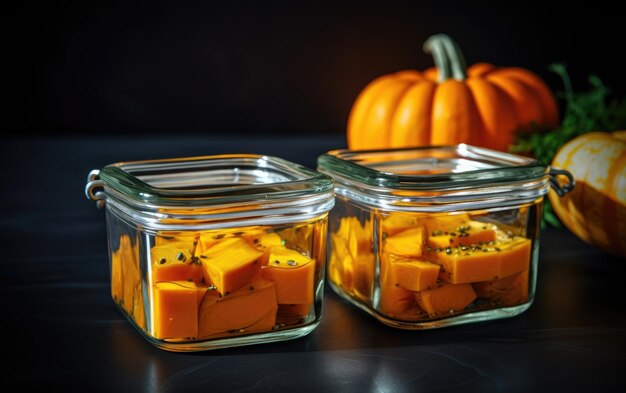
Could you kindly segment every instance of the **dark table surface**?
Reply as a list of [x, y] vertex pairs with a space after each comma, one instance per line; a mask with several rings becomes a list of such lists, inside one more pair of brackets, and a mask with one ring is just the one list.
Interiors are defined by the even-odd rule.
[[386, 327], [343, 301], [328, 288], [325, 293], [323, 320], [317, 329], [304, 338], [285, 342], [194, 353], [171, 353], [155, 348], [141, 337], [119, 312], [110, 298], [104, 213], [84, 198], [83, 189], [88, 171], [118, 161], [242, 152], [276, 155], [314, 168], [317, 155], [344, 145], [343, 138], [295, 137], [291, 139], [247, 136], [222, 138], [173, 136], [155, 138], [149, 136], [126, 138], [60, 138], [12, 139], [1, 143], [2, 180], [0, 230], [2, 253], [0, 260], [2, 354], [6, 364], [0, 384], [32, 392], [34, 387], [55, 391], [59, 388], [84, 391], [161, 391], [182, 390], [216, 392], [276, 391], [379, 392], [451, 391], [618, 391], [626, 387], [626, 284], [626, 262], [585, 244], [565, 230], [551, 229], [543, 231], [536, 301], [526, 313], [510, 319], [425, 331], [403, 331]]

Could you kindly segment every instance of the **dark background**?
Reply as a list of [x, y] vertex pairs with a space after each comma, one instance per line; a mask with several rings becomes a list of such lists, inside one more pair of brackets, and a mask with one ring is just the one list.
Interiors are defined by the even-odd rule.
[[92, 1], [27, 2], [9, 7], [4, 23], [6, 80], [8, 85], [10, 133], [18, 135], [96, 135], [201, 133], [211, 135], [253, 134], [258, 135], [343, 134], [350, 107], [361, 88], [376, 76], [408, 68], [424, 69], [433, 63], [420, 47], [429, 34], [446, 32], [460, 43], [469, 63], [485, 61], [504, 66], [520, 65], [539, 73], [555, 91], [562, 89], [560, 79], [546, 69], [550, 62], [567, 62], [576, 90], [587, 89], [586, 75], [596, 72], [617, 95], [624, 95], [626, 84], [623, 62], [623, 15], [601, 1], [586, 2], [583, 7], [534, 2], [498, 2], [484, 5], [456, 2], [385, 1], [371, 2], [336, 2], [331, 5], [320, 2], [166, 2], [161, 0], [140, 2]]

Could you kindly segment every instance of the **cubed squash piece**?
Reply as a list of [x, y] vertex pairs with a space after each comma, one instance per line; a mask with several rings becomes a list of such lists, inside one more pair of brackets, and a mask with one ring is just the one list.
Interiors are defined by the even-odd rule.
[[348, 247], [352, 256], [356, 258], [359, 254], [372, 252], [372, 229], [369, 220], [365, 221], [362, 226], [357, 217], [347, 217], [354, 219], [350, 221], [350, 229], [348, 235]]
[[396, 258], [383, 254], [381, 258], [380, 287], [380, 311], [392, 317], [397, 317], [408, 311], [411, 307], [415, 305], [414, 292], [401, 288], [398, 284], [397, 272], [391, 266]]
[[111, 254], [110, 259], [111, 288], [111, 294], [114, 300], [119, 303], [123, 301], [124, 295], [124, 285], [123, 287], [124, 280], [122, 274], [122, 262], [120, 254], [117, 250]]
[[471, 219], [469, 215], [465, 213], [458, 214], [429, 214], [420, 216], [420, 222], [425, 226], [428, 236], [431, 236], [433, 232], [441, 231], [445, 231], [451, 228], [455, 228], [459, 227], [463, 223], [470, 221]]
[[284, 244], [289, 248], [295, 250], [305, 252], [310, 252], [313, 236], [313, 228], [314, 224], [306, 224], [304, 225], [296, 226], [284, 229], [280, 231], [280, 236], [285, 242]]
[[[137, 244], [132, 242], [128, 235], [122, 235], [120, 239], [120, 244], [117, 252], [119, 260], [115, 262], [119, 265], [119, 276], [122, 280], [122, 290], [120, 291], [123, 295], [119, 303], [122, 307], [135, 321], [141, 327], [145, 327], [145, 318], [141, 276], [138, 253]], [[116, 272], [116, 280], [118, 279]]]
[[155, 237], [155, 246], [173, 245], [179, 248], [187, 249], [193, 254], [194, 251], [199, 242], [199, 234], [193, 232], [171, 231], [160, 231]]
[[154, 336], [159, 339], [178, 339], [189, 338], [193, 339], [198, 337], [198, 310], [199, 300], [202, 299], [207, 289], [206, 287], [199, 287], [195, 283], [186, 281], [173, 281], [171, 282], [157, 282], [154, 286]]
[[171, 281], [186, 281], [190, 280], [197, 283], [201, 283], [203, 279], [203, 272], [198, 258], [193, 257], [189, 249], [177, 247], [175, 243], [165, 245], [152, 247], [151, 251], [152, 269], [152, 282]]
[[353, 281], [352, 286], [353, 284], [354, 293], [361, 298], [365, 300], [370, 300], [373, 284], [375, 265], [375, 258], [373, 252], [359, 254], [354, 261]]
[[258, 262], [262, 265], [267, 265], [269, 258], [270, 251], [271, 247], [275, 246], [279, 246], [283, 245], [283, 241], [279, 235], [275, 233], [266, 233], [262, 234], [258, 234], [249, 238], [249, 243], [255, 248], [263, 253]]
[[496, 233], [497, 227], [492, 224], [480, 222], [472, 220], [458, 222], [453, 226], [440, 226], [441, 229], [436, 229], [429, 233], [428, 244], [430, 248], [444, 249], [447, 247], [455, 247], [463, 245], [467, 246], [476, 245], [482, 245], [496, 240]]
[[252, 237], [263, 233], [262, 227], [256, 226], [250, 227], [242, 227], [240, 228], [236, 227], [225, 229], [201, 232], [199, 236], [197, 248], [195, 255], [199, 255], [204, 253], [214, 246], [219, 244], [226, 240], [240, 237], [246, 240]]
[[276, 286], [277, 298], [279, 304], [309, 304], [313, 303], [315, 290], [314, 286], [315, 266], [314, 260], [295, 251], [282, 246], [275, 246], [271, 248], [268, 266], [263, 266], [262, 271], [263, 277], [274, 282]]
[[208, 251], [212, 247], [222, 241], [225, 235], [221, 233], [214, 231], [209, 232], [204, 232], [200, 234], [197, 247], [196, 255], [200, 255]]
[[260, 265], [257, 261], [263, 253], [250, 246], [246, 241], [239, 237], [235, 237], [222, 240], [219, 244], [214, 245], [199, 256], [206, 282], [215, 286], [218, 292], [225, 296], [247, 284], [259, 271]]
[[387, 237], [384, 243], [384, 248], [382, 252], [396, 255], [410, 257], [418, 257], [422, 255], [426, 239], [425, 230], [423, 226], [419, 225], [413, 228], [408, 229], [395, 235]]
[[440, 266], [430, 262], [412, 259], [403, 258], [396, 261], [391, 262], [391, 269], [394, 270], [393, 274], [397, 279], [397, 285], [407, 290], [414, 291], [419, 291], [436, 288], [440, 270]]
[[214, 336], [242, 333], [248, 333], [264, 331], [270, 331], [275, 324], [277, 308], [276, 292], [274, 283], [257, 275], [245, 286], [233, 292], [228, 296], [215, 295], [213, 291], [209, 291], [200, 305], [199, 314], [199, 337], [204, 338]]
[[333, 234], [347, 241], [352, 231], [360, 226], [359, 223], [358, 218], [353, 216], [347, 216], [341, 218], [338, 229]]
[[504, 306], [512, 306], [522, 304], [528, 302], [529, 276], [529, 269], [523, 272], [497, 280], [479, 282], [472, 284], [477, 296], [497, 305]]
[[443, 271], [442, 278], [447, 281], [454, 284], [496, 280], [521, 272], [529, 268], [531, 249], [531, 240], [520, 237], [506, 243], [495, 242], [494, 245], [477, 247], [477, 248], [462, 246], [447, 249], [432, 253], [435, 257], [434, 262], [442, 266]]
[[476, 299], [476, 294], [470, 284], [451, 284], [446, 283], [434, 289], [421, 291], [415, 294], [415, 298], [420, 307], [431, 317], [446, 315], [464, 310], [470, 304]]
[[331, 254], [329, 262], [329, 277], [334, 283], [342, 286], [347, 291], [351, 291], [352, 289], [354, 265], [354, 260], [348, 249], [347, 240], [344, 239], [334, 234], [331, 234], [331, 244], [332, 242]]
[[390, 213], [387, 215], [382, 217], [381, 220], [382, 231], [388, 236], [393, 236], [408, 229], [410, 229], [420, 225], [420, 219], [415, 215], [411, 215], [403, 213]]

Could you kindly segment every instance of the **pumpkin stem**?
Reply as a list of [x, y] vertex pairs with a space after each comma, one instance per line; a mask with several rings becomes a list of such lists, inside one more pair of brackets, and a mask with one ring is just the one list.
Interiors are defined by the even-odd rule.
[[438, 79], [440, 83], [451, 78], [462, 81], [467, 78], [466, 70], [467, 66], [463, 55], [458, 44], [447, 35], [443, 34], [437, 34], [428, 38], [424, 44], [423, 50], [427, 53], [432, 54], [435, 65], [438, 71]]

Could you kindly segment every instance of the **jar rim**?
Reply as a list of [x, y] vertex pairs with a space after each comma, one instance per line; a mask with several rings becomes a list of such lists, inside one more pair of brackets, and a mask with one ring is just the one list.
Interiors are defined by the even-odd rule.
[[342, 178], [350, 182], [368, 186], [402, 190], [436, 190], [481, 187], [498, 184], [538, 179], [544, 177], [549, 172], [549, 167], [531, 158], [465, 144], [443, 146], [430, 146], [390, 149], [368, 150], [357, 150], [339, 149], [330, 151], [318, 157], [318, 170], [332, 176], [336, 179]]
[[318, 158], [318, 171], [332, 176], [335, 181], [335, 193], [365, 206], [393, 211], [432, 212], [441, 212], [504, 207], [538, 202], [548, 192], [550, 185], [550, 168], [534, 159], [464, 144], [448, 146], [431, 146], [391, 149], [351, 151], [346, 149], [332, 150]]
[[109, 188], [115, 191], [116, 196], [138, 203], [163, 206], [196, 207], [237, 203], [274, 201], [310, 196], [314, 194], [332, 193], [333, 181], [331, 177], [283, 159], [271, 156], [252, 154], [223, 154], [219, 155], [120, 162], [105, 166], [99, 173], [105, 189]]

